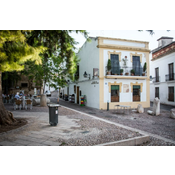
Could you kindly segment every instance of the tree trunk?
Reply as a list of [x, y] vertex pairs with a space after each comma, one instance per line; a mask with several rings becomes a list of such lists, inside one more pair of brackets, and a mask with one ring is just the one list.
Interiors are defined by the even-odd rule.
[[0, 125], [10, 125], [14, 123], [15, 121], [16, 123], [16, 121], [13, 116], [13, 114], [9, 111], [6, 110], [3, 103], [2, 98], [2, 80], [1, 82], [2, 78], [2, 72], [0, 72]]

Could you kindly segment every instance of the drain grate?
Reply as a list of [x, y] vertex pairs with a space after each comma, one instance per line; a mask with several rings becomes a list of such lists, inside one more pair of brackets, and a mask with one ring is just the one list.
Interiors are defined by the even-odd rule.
[[114, 116], [103, 116], [107, 118], [112, 118]]
[[80, 132], [83, 134], [89, 133], [91, 131], [82, 131], [84, 132]]
[[87, 112], [90, 114], [97, 114], [94, 112]]

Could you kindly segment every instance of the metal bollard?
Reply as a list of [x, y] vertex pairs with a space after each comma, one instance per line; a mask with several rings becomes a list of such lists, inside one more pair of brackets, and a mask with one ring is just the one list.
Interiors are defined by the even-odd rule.
[[107, 111], [109, 111], [109, 102], [107, 102]]

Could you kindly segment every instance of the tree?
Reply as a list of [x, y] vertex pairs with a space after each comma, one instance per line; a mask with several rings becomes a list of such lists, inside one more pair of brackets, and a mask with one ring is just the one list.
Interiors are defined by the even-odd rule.
[[39, 55], [44, 49], [45, 48], [40, 46], [38, 47], [34, 47], [30, 45], [26, 42], [26, 34], [31, 32], [29, 31], [13, 31], [8, 30], [4, 31], [0, 31], [0, 125], [8, 125], [12, 124], [17, 121], [14, 118], [12, 113], [6, 110], [3, 104], [2, 99], [2, 72], [4, 72], [19, 71], [23, 69], [24, 67], [23, 63], [28, 60], [33, 60], [37, 64], [41, 63], [41, 59]]
[[[47, 50], [41, 55], [42, 59], [41, 69], [39, 69], [43, 71], [38, 72], [38, 75], [41, 75], [42, 79], [44, 83], [44, 88], [47, 83], [49, 83], [51, 87], [53, 87], [57, 88], [57, 86], [61, 86], [62, 87], [67, 84], [66, 81], [66, 77], [71, 77], [71, 79], [74, 79], [74, 74], [75, 74], [78, 61], [79, 61], [74, 51], [75, 47], [77, 43], [71, 36], [70, 34], [73, 32], [79, 33], [83, 34], [85, 38], [88, 38], [88, 33], [84, 30], [78, 30], [74, 31], [70, 30], [54, 30], [50, 31], [44, 30], [37, 31], [32, 31], [30, 36], [29, 34], [28, 37], [28, 43], [34, 46], [43, 46], [47, 48]], [[28, 70], [31, 72], [33, 71]], [[45, 91], [45, 89], [42, 90]], [[34, 74], [37, 72], [33, 73]]]
[[[60, 77], [57, 78], [58, 83], [65, 83], [64, 76], [69, 74], [72, 78], [76, 70], [77, 59], [76, 59], [74, 50], [77, 43], [70, 35], [71, 32], [82, 33], [87, 39], [88, 35], [85, 30], [74, 30], [76, 31], [68, 30], [54, 30], [50, 31], [44, 30], [39, 30], [35, 31], [0, 31], [0, 125], [6, 125], [13, 124], [15, 121], [11, 112], [5, 110], [2, 100], [2, 91], [1, 76], [2, 72], [11, 71], [20, 71], [24, 69], [24, 62], [30, 72], [30, 78], [33, 82], [33, 77], [37, 83], [41, 83], [43, 79], [45, 83], [52, 79], [54, 80], [56, 73], [59, 73]], [[41, 64], [35, 66], [39, 69], [32, 76], [32, 72], [29, 68], [33, 69], [31, 65], [31, 67], [26, 62], [29, 60], [32, 61], [36, 64]], [[61, 76], [61, 82], [59, 79]]]

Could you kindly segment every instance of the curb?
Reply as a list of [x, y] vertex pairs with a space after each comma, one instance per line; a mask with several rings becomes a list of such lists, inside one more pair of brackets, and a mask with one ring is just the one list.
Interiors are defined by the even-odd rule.
[[127, 139], [119, 141], [105, 143], [97, 145], [93, 145], [96, 146], [135, 146], [140, 145], [142, 144], [150, 141], [150, 137], [148, 136], [140, 136], [142, 137], [137, 137], [129, 139]]

